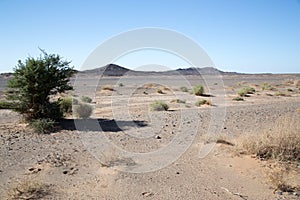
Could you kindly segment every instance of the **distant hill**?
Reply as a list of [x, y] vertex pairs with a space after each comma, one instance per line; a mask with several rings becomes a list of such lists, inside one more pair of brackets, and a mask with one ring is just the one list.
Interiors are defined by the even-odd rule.
[[139, 71], [131, 70], [121, 66], [114, 64], [108, 64], [108, 65], [94, 69], [81, 71], [78, 73], [89, 74], [97, 75], [110, 76], [118, 76], [129, 75], [136, 76], [157, 75], [198, 75], [202, 74], [203, 75], [224, 74], [239, 74], [235, 72], [224, 72], [215, 68], [211, 67], [199, 68], [187, 68], [183, 69], [181, 68], [174, 70], [164, 71], [160, 72], [148, 71]]
[[122, 76], [129, 72], [129, 71], [133, 71], [128, 69], [115, 64], [108, 64], [106, 66], [94, 69], [81, 71], [80, 73], [91, 74], [107, 76]]

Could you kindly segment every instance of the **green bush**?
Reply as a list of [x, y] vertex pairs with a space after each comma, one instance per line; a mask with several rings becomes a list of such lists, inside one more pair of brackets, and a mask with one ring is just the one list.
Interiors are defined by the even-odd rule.
[[65, 113], [72, 113], [72, 109], [73, 99], [72, 97], [63, 97], [65, 98], [61, 98], [59, 102], [60, 102], [60, 107], [62, 112]]
[[82, 96], [81, 99], [81, 101], [87, 103], [91, 103], [92, 102], [92, 98], [91, 98], [87, 96]]
[[262, 85], [262, 90], [274, 90], [274, 87], [271, 87], [273, 86], [267, 83], [265, 81]]
[[244, 87], [242, 88], [238, 91], [238, 95], [242, 97], [245, 96], [247, 96], [249, 94], [253, 94], [255, 91], [255, 89], [251, 87]]
[[209, 100], [203, 99], [198, 100], [195, 104], [198, 108], [199, 107], [202, 105], [211, 105], [211, 102]]
[[243, 98], [238, 96], [238, 97], [233, 98], [234, 101], [244, 101], [244, 99]]
[[0, 102], [0, 109], [14, 109], [16, 106], [14, 102], [2, 100]]
[[204, 87], [203, 86], [199, 84], [199, 85], [194, 86], [193, 91], [196, 96], [200, 96], [204, 94]]
[[181, 89], [180, 90], [183, 92], [188, 92], [188, 88], [184, 86], [183, 86], [179, 88]]
[[19, 61], [17, 66], [14, 69], [13, 78], [9, 80], [7, 85], [8, 89], [7, 93], [8, 95], [8, 100], [14, 101], [16, 104], [15, 110], [24, 115], [26, 120], [31, 121], [37, 119], [46, 119], [48, 118], [57, 121], [61, 119], [62, 115], [60, 115], [60, 106], [58, 102], [50, 102], [50, 96], [54, 96], [58, 93], [62, 93], [69, 90], [72, 90], [72, 86], [69, 83], [69, 78], [74, 74], [74, 70], [69, 67], [70, 62], [62, 60], [61, 56], [52, 54], [48, 55], [45, 51], [42, 50], [42, 55], [37, 58], [28, 57], [25, 62]]
[[154, 111], [166, 111], [170, 108], [169, 107], [165, 102], [158, 100], [154, 102], [150, 105], [151, 110]]
[[93, 107], [91, 105], [84, 103], [80, 103], [79, 105], [75, 107], [75, 111], [78, 117], [81, 118], [86, 119], [90, 117], [93, 111]]
[[38, 133], [44, 133], [42, 134], [51, 133], [49, 132], [53, 131], [55, 125], [55, 121], [51, 119], [47, 118], [48, 119], [37, 119], [33, 120], [30, 122], [30, 126]]

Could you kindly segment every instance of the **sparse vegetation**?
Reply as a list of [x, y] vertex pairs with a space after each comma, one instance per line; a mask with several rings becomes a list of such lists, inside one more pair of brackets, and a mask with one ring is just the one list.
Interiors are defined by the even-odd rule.
[[271, 167], [266, 171], [268, 179], [272, 186], [275, 192], [276, 191], [287, 192], [291, 192], [295, 191], [296, 187], [294, 187], [290, 184], [288, 183], [289, 181], [288, 179], [289, 171], [286, 167], [282, 166], [273, 166], [275, 167]]
[[179, 88], [181, 89], [180, 90], [183, 92], [188, 92], [188, 88], [184, 86], [183, 86]]
[[164, 102], [160, 100], [158, 100], [154, 102], [150, 105], [151, 110], [154, 111], [167, 111], [169, 108], [169, 106]]
[[165, 94], [164, 93], [161, 89], [157, 89], [157, 93], [161, 94]]
[[278, 96], [289, 96], [285, 93], [280, 91], [277, 92], [273, 95]]
[[64, 93], [64, 92], [72, 89], [72, 87], [69, 83], [69, 78], [73, 75], [74, 71], [73, 69], [69, 67], [70, 62], [62, 60], [61, 56], [52, 54], [48, 55], [45, 51], [42, 51], [42, 55], [37, 59], [30, 57], [27, 58], [24, 63], [20, 60], [14, 70], [14, 75], [12, 79], [8, 81], [8, 100], [14, 101], [16, 106], [14, 109], [18, 112], [24, 115], [26, 120], [31, 121], [37, 119], [51, 119], [58, 122], [63, 116], [60, 110], [60, 104], [56, 101], [50, 101], [50, 96], [56, 95], [58, 93]]
[[235, 101], [244, 101], [244, 99], [242, 97], [238, 96], [232, 99]]
[[105, 85], [100, 88], [103, 90], [110, 91], [114, 91], [113, 87], [110, 85]]
[[255, 91], [255, 89], [251, 87], [245, 87], [241, 88], [238, 92], [238, 95], [242, 97], [244, 97], [248, 95], [249, 94], [253, 94]]
[[0, 103], [0, 109], [14, 109], [16, 106], [14, 102], [3, 100], [1, 100]]
[[125, 85], [123, 83], [119, 83], [118, 85], [119, 87], [123, 87]]
[[8, 191], [7, 198], [13, 200], [21, 200], [19, 199], [27, 200], [42, 199], [47, 196], [50, 195], [50, 189], [48, 185], [37, 182], [26, 180], [27, 181], [23, 181], [16, 186], [12, 188]]
[[193, 91], [196, 96], [200, 96], [204, 94], [204, 87], [203, 86], [199, 84], [199, 85], [194, 86]]
[[87, 96], [82, 96], [81, 99], [82, 102], [87, 103], [92, 103], [92, 98], [91, 98]]
[[65, 97], [61, 98], [59, 102], [60, 104], [61, 111], [64, 113], [72, 113], [72, 109], [73, 99], [72, 97]]
[[93, 111], [93, 107], [89, 104], [85, 103], [78, 103], [80, 104], [75, 107], [75, 111], [76, 115], [80, 118], [86, 119], [90, 117]]
[[198, 108], [199, 107], [202, 105], [211, 105], [211, 102], [209, 100], [203, 99], [198, 100], [195, 104]]
[[286, 90], [289, 92], [293, 92], [293, 89], [289, 88]]
[[186, 100], [176, 99], [175, 99], [170, 102], [172, 103], [178, 103], [185, 104], [186, 102]]
[[280, 161], [289, 161], [300, 162], [300, 126], [299, 122], [296, 118], [297, 116], [292, 117], [287, 117], [278, 119], [274, 125], [271, 131], [269, 129], [262, 132], [256, 135], [250, 135], [244, 138], [243, 139], [241, 144], [243, 149], [250, 154], [256, 154], [258, 158], [265, 159], [276, 159]]
[[33, 128], [35, 132], [42, 134], [46, 134], [51, 132], [52, 131], [53, 131], [55, 125], [55, 121], [51, 119], [47, 119], [43, 118], [44, 119], [36, 119], [31, 121], [29, 126]]
[[274, 90], [274, 87], [268, 83], [264, 82], [262, 85], [262, 90]]

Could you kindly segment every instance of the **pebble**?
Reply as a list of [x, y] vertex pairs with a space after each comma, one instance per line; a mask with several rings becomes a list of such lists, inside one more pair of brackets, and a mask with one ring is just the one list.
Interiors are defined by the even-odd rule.
[[155, 139], [161, 139], [161, 138], [158, 134], [157, 136], [156, 134]]

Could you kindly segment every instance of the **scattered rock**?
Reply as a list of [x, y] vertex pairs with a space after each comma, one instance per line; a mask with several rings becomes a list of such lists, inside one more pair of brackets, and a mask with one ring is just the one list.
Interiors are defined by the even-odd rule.
[[145, 197], [149, 197], [155, 195], [151, 192], [144, 192], [141, 194]]
[[161, 139], [161, 136], [157, 135], [156, 134], [155, 139]]

